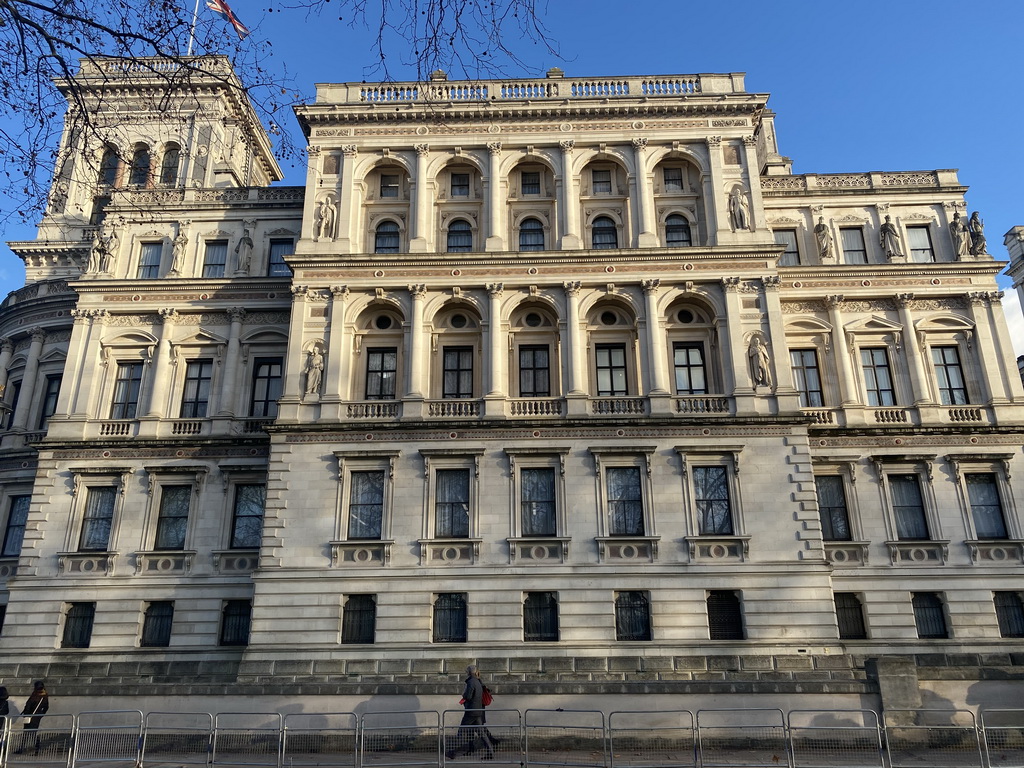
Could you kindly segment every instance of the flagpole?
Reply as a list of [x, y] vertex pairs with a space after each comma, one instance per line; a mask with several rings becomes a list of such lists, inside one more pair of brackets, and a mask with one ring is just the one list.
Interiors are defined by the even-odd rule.
[[195, 26], [197, 22], [198, 9], [199, 5], [199, 0], [195, 0], [195, 4], [191, 22], [189, 29], [189, 38], [186, 56], [191, 56], [193, 47]]

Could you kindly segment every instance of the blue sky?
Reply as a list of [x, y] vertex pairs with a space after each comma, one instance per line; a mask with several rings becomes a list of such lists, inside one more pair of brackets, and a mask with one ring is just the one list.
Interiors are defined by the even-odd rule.
[[[536, 73], [558, 65], [569, 75], [671, 74], [744, 71], [748, 91], [770, 92], [781, 153], [793, 158], [795, 173], [958, 168], [961, 182], [970, 187], [967, 205], [983, 214], [991, 253], [1007, 259], [1001, 238], [1013, 225], [1024, 224], [1024, 107], [1021, 57], [1024, 4], [1021, 0], [978, 0], [969, 4], [947, 0], [862, 0], [856, 3], [797, 0], [711, 2], [574, 0], [549, 0], [543, 21], [564, 55], [561, 61], [527, 40], [514, 46]], [[304, 96], [311, 97], [315, 83], [378, 79], [371, 71], [373, 32], [336, 21], [338, 0], [327, 6], [334, 12], [308, 22], [300, 12], [279, 10], [278, 0], [228, 0], [241, 21], [273, 43], [274, 60], [285, 63]], [[20, 261], [5, 248], [0, 248], [0, 296], [22, 284], [24, 276]], [[414, 71], [402, 68], [398, 51], [389, 60], [392, 77], [414, 79]], [[286, 184], [304, 184], [304, 171], [285, 162]], [[1024, 325], [1017, 307], [1011, 323], [1024, 354]], [[9, 228], [5, 239], [32, 239], [34, 230]], [[1009, 280], [1000, 280], [1009, 295]]]

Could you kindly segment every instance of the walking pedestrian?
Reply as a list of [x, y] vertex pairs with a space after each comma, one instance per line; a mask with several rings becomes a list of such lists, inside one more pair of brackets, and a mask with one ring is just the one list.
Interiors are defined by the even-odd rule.
[[458, 747], [453, 750], [449, 747], [445, 754], [446, 759], [453, 760], [457, 755], [470, 754], [476, 751], [478, 742], [482, 742], [487, 754], [482, 758], [488, 760], [493, 759], [495, 742], [486, 728], [485, 706], [483, 702], [485, 688], [481, 680], [478, 668], [474, 665], [469, 665], [466, 670], [467, 675], [463, 695], [463, 700], [465, 711], [457, 735]]
[[[22, 730], [37, 732], [44, 715], [48, 712], [49, 700], [44, 681], [38, 680], [34, 682], [33, 690], [25, 704], [23, 715], [30, 718]], [[40, 749], [40, 736], [35, 732], [35, 753], [38, 754]], [[24, 750], [24, 742], [28, 741], [30, 735], [24, 734], [22, 748]]]

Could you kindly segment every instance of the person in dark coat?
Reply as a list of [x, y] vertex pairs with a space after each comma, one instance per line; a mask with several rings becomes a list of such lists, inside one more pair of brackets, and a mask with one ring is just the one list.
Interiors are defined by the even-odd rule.
[[494, 743], [485, 726], [485, 711], [483, 701], [484, 686], [480, 678], [478, 667], [471, 665], [466, 669], [467, 675], [463, 698], [465, 712], [457, 736], [459, 746], [455, 749], [447, 749], [445, 756], [451, 761], [458, 755], [475, 753], [478, 741], [482, 741], [487, 753], [483, 759], [493, 759]]
[[[44, 681], [39, 680], [34, 682], [33, 690], [25, 704], [23, 715], [30, 718], [22, 730], [26, 731], [37, 731], [44, 716], [47, 712], [49, 707], [48, 694], [45, 688]], [[41, 744], [40, 737], [36, 733], [35, 738], [35, 754], [39, 753]], [[23, 747], [17, 751], [20, 753], [24, 747], [24, 743], [31, 738], [28, 733], [23, 735]]]

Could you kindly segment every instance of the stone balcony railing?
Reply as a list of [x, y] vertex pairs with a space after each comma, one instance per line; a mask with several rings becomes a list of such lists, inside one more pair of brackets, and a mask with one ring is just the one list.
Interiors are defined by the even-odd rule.
[[956, 170], [928, 171], [879, 172], [836, 174], [815, 174], [767, 176], [761, 178], [762, 193], [767, 196], [784, 196], [796, 193], [807, 193], [819, 190], [831, 192], [850, 190], [890, 190], [900, 188], [930, 188], [934, 189], [959, 186]]

